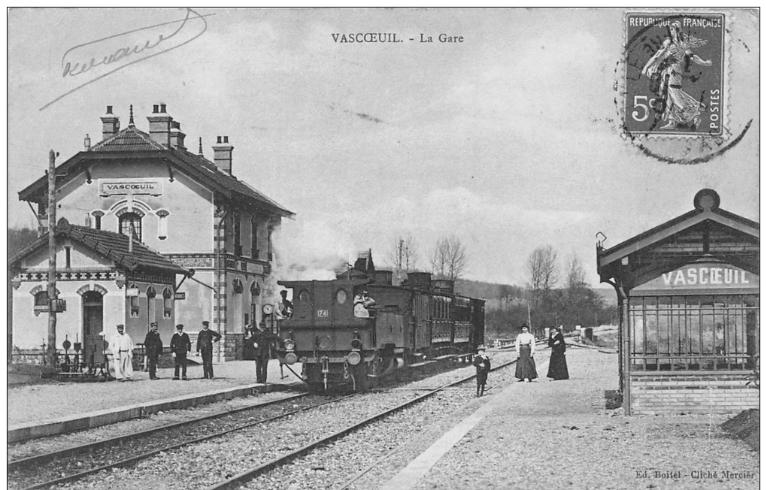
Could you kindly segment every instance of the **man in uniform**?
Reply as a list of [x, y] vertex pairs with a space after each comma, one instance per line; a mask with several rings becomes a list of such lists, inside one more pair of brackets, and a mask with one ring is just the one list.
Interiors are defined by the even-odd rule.
[[159, 379], [156, 375], [157, 364], [159, 356], [162, 352], [163, 346], [162, 341], [158, 332], [158, 325], [155, 321], [150, 324], [150, 329], [145, 338], [144, 343], [147, 359], [150, 380], [154, 380]]
[[177, 332], [173, 335], [170, 346], [175, 360], [174, 367], [174, 380], [179, 380], [179, 368], [181, 368], [182, 379], [187, 381], [186, 371], [187, 367], [186, 366], [187, 353], [191, 350], [191, 343], [188, 335], [183, 332], [183, 324], [176, 325]]
[[255, 353], [255, 359], [257, 379], [257, 383], [266, 383], [267, 377], [267, 370], [270, 354], [270, 346], [276, 337], [276, 336], [267, 330], [265, 324], [262, 322], [258, 324], [258, 328], [253, 337], [253, 342]]
[[118, 334], [113, 338], [111, 348], [114, 356], [115, 372], [116, 378], [120, 381], [131, 380], [133, 372], [132, 365], [132, 353], [134, 345], [129, 335], [125, 333], [125, 327], [122, 323], [116, 326]]
[[213, 379], [212, 355], [213, 353], [213, 342], [218, 342], [222, 336], [218, 333], [209, 329], [209, 321], [203, 321], [202, 323], [203, 329], [198, 334], [196, 348], [197, 352], [201, 353], [203, 364], [204, 379]]

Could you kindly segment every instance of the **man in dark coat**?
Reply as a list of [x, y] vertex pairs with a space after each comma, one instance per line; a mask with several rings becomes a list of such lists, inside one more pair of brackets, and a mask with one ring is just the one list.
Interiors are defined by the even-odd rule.
[[150, 380], [160, 379], [156, 376], [156, 371], [158, 359], [163, 349], [163, 344], [158, 331], [158, 324], [155, 322], [151, 322], [150, 329], [145, 338], [144, 343], [147, 359]]
[[481, 344], [477, 349], [477, 354], [474, 356], [473, 363], [476, 369], [477, 391], [477, 397], [483, 396], [486, 387], [487, 377], [491, 367], [489, 358], [485, 353], [485, 347]]
[[267, 368], [270, 356], [270, 347], [276, 336], [266, 329], [266, 325], [262, 322], [258, 324], [258, 328], [253, 337], [253, 344], [255, 352], [255, 359], [257, 379], [257, 383], [266, 383], [267, 377]]
[[175, 361], [174, 368], [174, 380], [179, 380], [179, 368], [181, 369], [182, 379], [187, 381], [186, 368], [187, 353], [191, 350], [191, 343], [188, 335], [183, 332], [183, 324], [178, 324], [176, 327], [177, 331], [172, 337], [170, 345]]
[[203, 329], [198, 334], [196, 348], [197, 352], [201, 353], [203, 364], [204, 379], [213, 379], [213, 368], [212, 364], [213, 342], [218, 342], [222, 336], [218, 333], [209, 329], [209, 321], [203, 321], [202, 323]]

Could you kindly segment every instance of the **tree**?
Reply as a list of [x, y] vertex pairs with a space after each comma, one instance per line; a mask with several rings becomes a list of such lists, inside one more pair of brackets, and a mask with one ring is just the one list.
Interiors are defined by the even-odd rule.
[[535, 294], [541, 291], [547, 291], [551, 289], [555, 286], [558, 279], [557, 260], [557, 253], [551, 245], [537, 247], [528, 258], [527, 268], [530, 275], [530, 287]]
[[389, 258], [395, 269], [397, 269], [408, 272], [415, 270], [417, 258], [417, 247], [415, 239], [411, 234], [408, 234], [403, 236], [399, 236], [395, 241], [390, 251]]
[[467, 263], [466, 251], [465, 247], [457, 236], [452, 235], [448, 237], [444, 237], [437, 241], [431, 256], [432, 273], [438, 278], [453, 280], [458, 279], [464, 271]]
[[579, 258], [576, 254], [572, 254], [568, 259], [567, 268], [567, 288], [571, 290], [586, 287], [585, 272]]

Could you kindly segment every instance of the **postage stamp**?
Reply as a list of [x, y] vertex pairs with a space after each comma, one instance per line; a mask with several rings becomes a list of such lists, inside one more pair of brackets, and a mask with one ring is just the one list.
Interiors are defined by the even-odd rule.
[[722, 136], [725, 123], [725, 55], [725, 13], [691, 13], [675, 14], [667, 12], [630, 12], [625, 15], [626, 42], [625, 57], [624, 129], [630, 134], [684, 136]]

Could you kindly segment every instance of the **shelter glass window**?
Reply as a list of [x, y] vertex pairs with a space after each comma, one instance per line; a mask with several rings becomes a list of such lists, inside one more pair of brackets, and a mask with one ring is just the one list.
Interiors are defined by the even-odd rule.
[[632, 344], [631, 354], [633, 369], [646, 370], [735, 370], [752, 369], [759, 353], [758, 340], [758, 318], [759, 312], [757, 295], [697, 295], [693, 296], [632, 298], [630, 308], [630, 337]]

